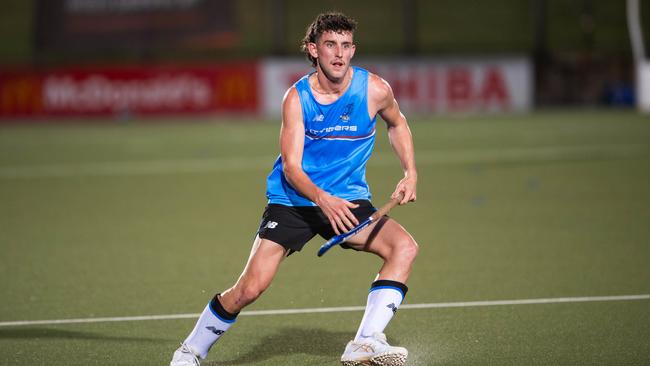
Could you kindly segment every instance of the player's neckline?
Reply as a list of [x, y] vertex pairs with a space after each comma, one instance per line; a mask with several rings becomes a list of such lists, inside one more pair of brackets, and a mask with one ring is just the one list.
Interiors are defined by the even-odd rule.
[[[346, 87], [345, 91], [341, 94], [334, 100], [328, 103], [323, 103], [317, 99], [315, 92], [311, 85], [309, 81], [309, 77], [307, 80], [307, 86], [314, 101], [318, 104], [322, 106], [327, 106], [332, 105], [336, 103], [347, 94], [350, 90], [356, 74], [356, 71], [354, 67], [351, 67], [352, 73], [347, 86]], [[316, 75], [316, 72], [312, 73]], [[317, 74], [316, 77], [318, 77]]]

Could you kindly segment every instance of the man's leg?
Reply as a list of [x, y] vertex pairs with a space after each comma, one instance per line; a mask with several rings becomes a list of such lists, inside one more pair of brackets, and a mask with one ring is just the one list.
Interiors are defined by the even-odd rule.
[[[382, 258], [384, 262], [377, 276], [376, 280], [392, 280], [406, 283], [409, 277], [413, 263], [417, 255], [418, 249], [418, 245], [412, 237], [401, 225], [391, 218], [385, 217], [350, 239], [346, 244], [358, 250], [369, 252], [377, 255]], [[376, 231], [378, 225], [381, 227]]]
[[[256, 237], [247, 264], [235, 285], [222, 293], [216, 295], [206, 307], [200, 316], [193, 330], [183, 343], [182, 347], [175, 352], [171, 365], [191, 365], [198, 364], [198, 361], [193, 363], [192, 356], [197, 355], [205, 359], [210, 348], [228, 329], [235, 321], [240, 310], [257, 299], [263, 291], [267, 289], [275, 275], [280, 264], [285, 256], [286, 249], [274, 242]], [[191, 355], [183, 351], [191, 351]]]
[[284, 247], [270, 240], [257, 237], [250, 254], [247, 264], [235, 285], [222, 293], [220, 297], [221, 302], [225, 309], [232, 313], [238, 313], [241, 309], [255, 301], [269, 286], [277, 271], [281, 262], [286, 257], [287, 251]]
[[[349, 343], [343, 356], [342, 360], [345, 365], [360, 365], [367, 361], [371, 364], [392, 365], [401, 365], [405, 363], [407, 352], [405, 348], [389, 346], [383, 334], [384, 330], [401, 304], [408, 289], [406, 285], [414, 261], [417, 255], [418, 249], [417, 243], [405, 229], [392, 219], [384, 219], [355, 237], [346, 244], [356, 249], [373, 253], [381, 257], [384, 262], [375, 280], [371, 286], [364, 315], [354, 340]], [[371, 348], [372, 352], [367, 351], [367, 345]]]

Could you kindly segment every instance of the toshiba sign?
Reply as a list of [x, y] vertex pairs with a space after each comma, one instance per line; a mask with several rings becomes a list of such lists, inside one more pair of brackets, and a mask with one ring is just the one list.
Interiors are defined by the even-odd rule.
[[[377, 74], [389, 82], [400, 105], [406, 111], [412, 113], [483, 112], [521, 112], [530, 110], [532, 106], [532, 70], [529, 60], [522, 58], [507, 59], [442, 61], [434, 60], [409, 60], [387, 61], [359, 60], [355, 63]], [[305, 60], [290, 60], [270, 59], [263, 62], [263, 69], [264, 111], [269, 115], [278, 117], [280, 111], [281, 100], [287, 88], [305, 74], [314, 71]]]

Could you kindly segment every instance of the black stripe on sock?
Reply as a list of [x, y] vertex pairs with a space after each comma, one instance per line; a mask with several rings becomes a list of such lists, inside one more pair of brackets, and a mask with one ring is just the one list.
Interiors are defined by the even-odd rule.
[[393, 287], [397, 288], [401, 290], [404, 296], [405, 296], [408, 290], [408, 287], [404, 284], [400, 282], [389, 280], [378, 280], [374, 282], [373, 282], [371, 286], [371, 290], [374, 288], [385, 286]]
[[212, 310], [218, 314], [221, 317], [227, 320], [235, 320], [239, 313], [232, 314], [225, 310], [220, 302], [219, 297], [220, 293], [219, 293], [214, 296], [214, 297], [210, 302], [210, 306]]

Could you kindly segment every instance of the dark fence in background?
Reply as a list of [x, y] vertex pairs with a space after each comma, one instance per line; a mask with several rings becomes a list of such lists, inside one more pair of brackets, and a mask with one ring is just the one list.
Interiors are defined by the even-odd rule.
[[141, 59], [154, 58], [148, 53], [156, 49], [178, 50], [196, 48], [233, 48], [238, 41], [235, 23], [233, 1], [177, 0], [38, 0], [35, 13], [35, 61], [41, 64], [56, 55], [64, 55], [64, 59], [75, 55], [84, 59], [96, 60], [113, 54], [130, 53]]
[[[537, 105], [628, 105], [632, 102], [633, 70], [625, 16], [625, 0], [410, 0], [334, 1], [307, 2], [299, 0], [7, 0], [0, 18], [1, 43], [0, 65], [19, 65], [36, 68], [70, 65], [97, 64], [206, 63], [239, 60], [248, 60], [271, 56], [295, 56], [306, 26], [317, 13], [326, 10], [341, 10], [359, 21], [359, 29], [356, 37], [359, 55], [366, 57], [428, 57], [439, 58], [502, 55], [525, 55], [535, 64], [535, 99]], [[650, 19], [650, 6], [642, 7], [642, 19]], [[644, 29], [650, 29], [647, 21]]]

